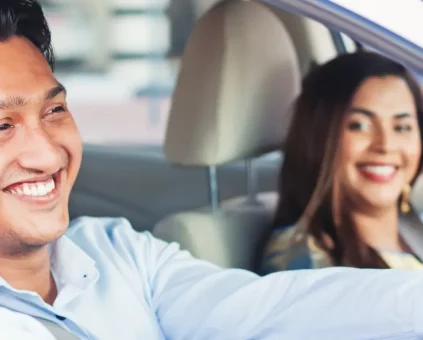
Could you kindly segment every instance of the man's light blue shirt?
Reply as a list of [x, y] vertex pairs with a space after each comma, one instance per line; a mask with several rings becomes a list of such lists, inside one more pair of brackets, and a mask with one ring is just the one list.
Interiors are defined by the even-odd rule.
[[262, 278], [243, 270], [224, 270], [205, 262], [193, 259], [188, 252], [181, 251], [176, 244], [169, 244], [154, 238], [148, 233], [136, 233], [125, 219], [85, 218], [74, 220], [67, 233], [52, 245], [51, 261], [53, 274], [58, 288], [58, 296], [53, 306], [44, 303], [37, 293], [13, 290], [4, 280], [0, 280], [0, 339], [19, 339], [46, 340], [53, 339], [48, 331], [34, 316], [48, 319], [67, 329], [82, 339], [116, 340], [150, 339], [329, 339], [423, 339], [423, 271], [365, 270], [335, 268], [315, 271], [281, 272]]

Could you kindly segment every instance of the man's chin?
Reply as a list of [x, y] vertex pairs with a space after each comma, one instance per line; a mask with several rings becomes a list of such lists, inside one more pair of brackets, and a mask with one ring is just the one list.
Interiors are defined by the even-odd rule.
[[41, 251], [46, 248], [60, 238], [66, 232], [67, 228], [58, 228], [54, 230], [41, 230], [39, 227], [36, 233], [28, 233], [15, 231], [8, 234], [9, 235], [4, 235], [7, 240], [8, 241], [0, 244], [0, 256], [7, 257], [24, 257], [37, 252]]
[[65, 234], [68, 228], [69, 222], [69, 218], [67, 212], [64, 214], [54, 214], [57, 216], [52, 216], [49, 214], [46, 216], [41, 216], [37, 214], [39, 216], [32, 216], [35, 218], [29, 223], [25, 223], [26, 227], [24, 228], [20, 228], [22, 235], [26, 234], [27, 237], [22, 238], [26, 238], [27, 244], [32, 244], [35, 246], [43, 246], [51, 243], [55, 241]]
[[28, 235], [20, 240], [19, 244], [14, 249], [10, 249], [8, 252], [22, 255], [37, 252], [48, 246], [53, 243], [61, 237], [66, 232], [66, 228], [62, 230], [58, 230], [54, 233], [50, 233], [35, 235]]

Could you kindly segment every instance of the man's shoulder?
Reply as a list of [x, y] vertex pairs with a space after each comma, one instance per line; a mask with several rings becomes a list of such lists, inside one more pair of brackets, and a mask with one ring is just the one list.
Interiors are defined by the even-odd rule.
[[117, 261], [122, 265], [130, 263], [143, 268], [144, 272], [149, 272], [153, 268], [146, 268], [154, 263], [159, 256], [163, 261], [180, 251], [179, 245], [175, 243], [168, 243], [156, 238], [148, 231], [139, 232], [134, 230], [130, 222], [124, 218], [112, 218], [106, 217], [102, 218], [85, 216], [72, 220], [68, 230], [64, 236], [65, 244], [69, 240], [97, 263], [108, 263]]
[[104, 232], [118, 228], [128, 229], [128, 228], [132, 229], [130, 222], [126, 218], [120, 217], [101, 217], [81, 216], [70, 221], [68, 230], [67, 234], [72, 235], [72, 234], [82, 232], [88, 229], [94, 229], [95, 231], [99, 231]]
[[94, 217], [84, 216], [71, 220], [68, 230], [65, 235], [79, 245], [90, 243], [102, 244], [107, 243], [115, 244], [116, 243], [125, 243], [128, 245], [133, 242], [141, 243], [146, 242], [151, 242], [153, 238], [150, 232], [146, 231], [142, 232], [138, 232], [134, 230], [130, 222], [124, 218], [100, 217]]

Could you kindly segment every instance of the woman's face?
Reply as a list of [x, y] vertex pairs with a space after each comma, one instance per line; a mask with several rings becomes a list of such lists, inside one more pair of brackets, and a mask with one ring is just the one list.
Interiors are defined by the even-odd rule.
[[368, 78], [359, 88], [354, 96], [343, 123], [341, 138], [340, 166], [337, 173], [342, 190], [349, 200], [358, 209], [372, 209], [389, 208], [395, 206], [403, 190], [412, 180], [417, 173], [421, 152], [421, 141], [416, 109], [412, 93], [404, 80], [394, 76]]

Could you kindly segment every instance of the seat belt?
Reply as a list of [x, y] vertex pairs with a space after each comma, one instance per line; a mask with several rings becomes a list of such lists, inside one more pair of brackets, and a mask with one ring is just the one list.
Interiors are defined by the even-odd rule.
[[33, 317], [43, 324], [49, 331], [57, 340], [80, 340], [79, 338], [67, 330], [59, 326], [53, 322], [48, 320], [36, 317]]
[[423, 262], [423, 224], [418, 215], [412, 210], [409, 214], [400, 217], [399, 222], [399, 232], [405, 242], [410, 248], [415, 255]]

